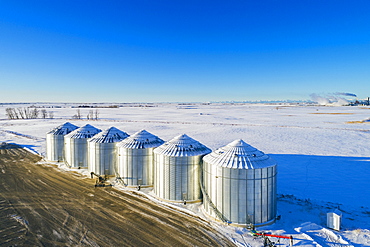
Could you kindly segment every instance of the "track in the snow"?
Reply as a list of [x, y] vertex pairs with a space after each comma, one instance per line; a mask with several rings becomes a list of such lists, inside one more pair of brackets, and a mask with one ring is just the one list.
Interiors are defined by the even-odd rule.
[[52, 166], [34, 164], [42, 158], [16, 146], [7, 146], [7, 148], [0, 148], [0, 246], [143, 246], [235, 246], [228, 239], [211, 227], [209, 223], [195, 216], [182, 213], [166, 208], [132, 192], [121, 191], [110, 188], [95, 188], [93, 179], [84, 178], [73, 173], [60, 172]]

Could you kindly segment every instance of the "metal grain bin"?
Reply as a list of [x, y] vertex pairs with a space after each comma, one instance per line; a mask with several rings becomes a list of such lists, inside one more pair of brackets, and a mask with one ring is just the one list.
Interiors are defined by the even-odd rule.
[[277, 210], [276, 193], [276, 183], [277, 167], [276, 162], [267, 155], [251, 146], [247, 144], [242, 140], [236, 140], [225, 146], [215, 151], [203, 158], [203, 177], [202, 181], [203, 197], [203, 206], [206, 212], [212, 217], [238, 225], [246, 225], [250, 224], [259, 225], [272, 224], [275, 220]]
[[84, 125], [86, 126], [81, 127], [64, 136], [65, 150], [65, 163], [69, 166], [73, 168], [84, 167], [88, 167], [87, 140], [102, 131], [89, 124]]
[[46, 159], [50, 161], [62, 161], [64, 158], [64, 136], [77, 129], [78, 129], [78, 127], [68, 122], [67, 122], [63, 124], [62, 124], [48, 132], [46, 135]]
[[141, 186], [145, 187], [149, 186], [153, 186], [153, 164], [154, 160], [153, 149], [163, 144], [165, 142], [158, 137], [150, 133], [145, 130], [141, 130], [117, 144], [117, 177], [120, 177], [125, 184], [130, 187]]
[[129, 136], [128, 134], [114, 127], [112, 127], [102, 132], [101, 132], [88, 140], [88, 168], [89, 172], [93, 172], [100, 175], [115, 175], [116, 157], [116, 144]]
[[203, 156], [211, 152], [211, 150], [197, 141], [185, 135], [180, 135], [165, 143], [154, 150], [154, 193], [160, 198], [164, 200], [176, 202], [182, 202], [186, 201], [193, 202], [201, 201], [201, 193], [199, 181], [200, 177], [200, 167]]

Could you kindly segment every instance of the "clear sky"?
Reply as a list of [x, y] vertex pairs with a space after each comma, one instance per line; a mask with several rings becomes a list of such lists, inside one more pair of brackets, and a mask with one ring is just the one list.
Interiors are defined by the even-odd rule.
[[311, 94], [328, 94], [338, 92], [356, 93], [360, 99], [370, 96], [370, 0], [351, 0], [347, 1], [335, 0], [218, 1], [134, 0], [129, 1], [63, 0], [0, 0], [0, 102], [186, 102], [265, 100], [309, 100]]

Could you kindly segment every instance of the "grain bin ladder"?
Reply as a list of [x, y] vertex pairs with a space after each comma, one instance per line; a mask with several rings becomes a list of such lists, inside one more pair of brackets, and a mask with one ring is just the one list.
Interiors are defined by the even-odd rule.
[[215, 213], [218, 218], [223, 222], [228, 224], [231, 223], [231, 222], [227, 220], [227, 219], [217, 208], [213, 203], [209, 197], [208, 193], [205, 190], [203, 184], [203, 174], [201, 174], [200, 181], [199, 181], [201, 189], [203, 196], [203, 198], [205, 198]]

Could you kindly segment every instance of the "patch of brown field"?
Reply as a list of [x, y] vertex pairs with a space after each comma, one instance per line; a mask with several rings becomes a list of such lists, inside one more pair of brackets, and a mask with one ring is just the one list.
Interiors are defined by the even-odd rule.
[[111, 187], [94, 188], [94, 179], [77, 176], [73, 173], [59, 171], [54, 166], [35, 164], [42, 158], [16, 146], [4, 146], [0, 150], [0, 246], [172, 246], [236, 246], [222, 234], [213, 228], [210, 223], [196, 216], [165, 207], [131, 191], [121, 191]]
[[309, 113], [312, 114], [320, 114], [335, 115], [352, 115], [355, 113]]
[[282, 106], [277, 106], [282, 108], [284, 107], [287, 108], [287, 107], [291, 107], [293, 106], [285, 105], [280, 105]]
[[359, 124], [366, 123], [370, 123], [370, 122], [364, 121], [349, 121], [345, 123], [348, 124]]

